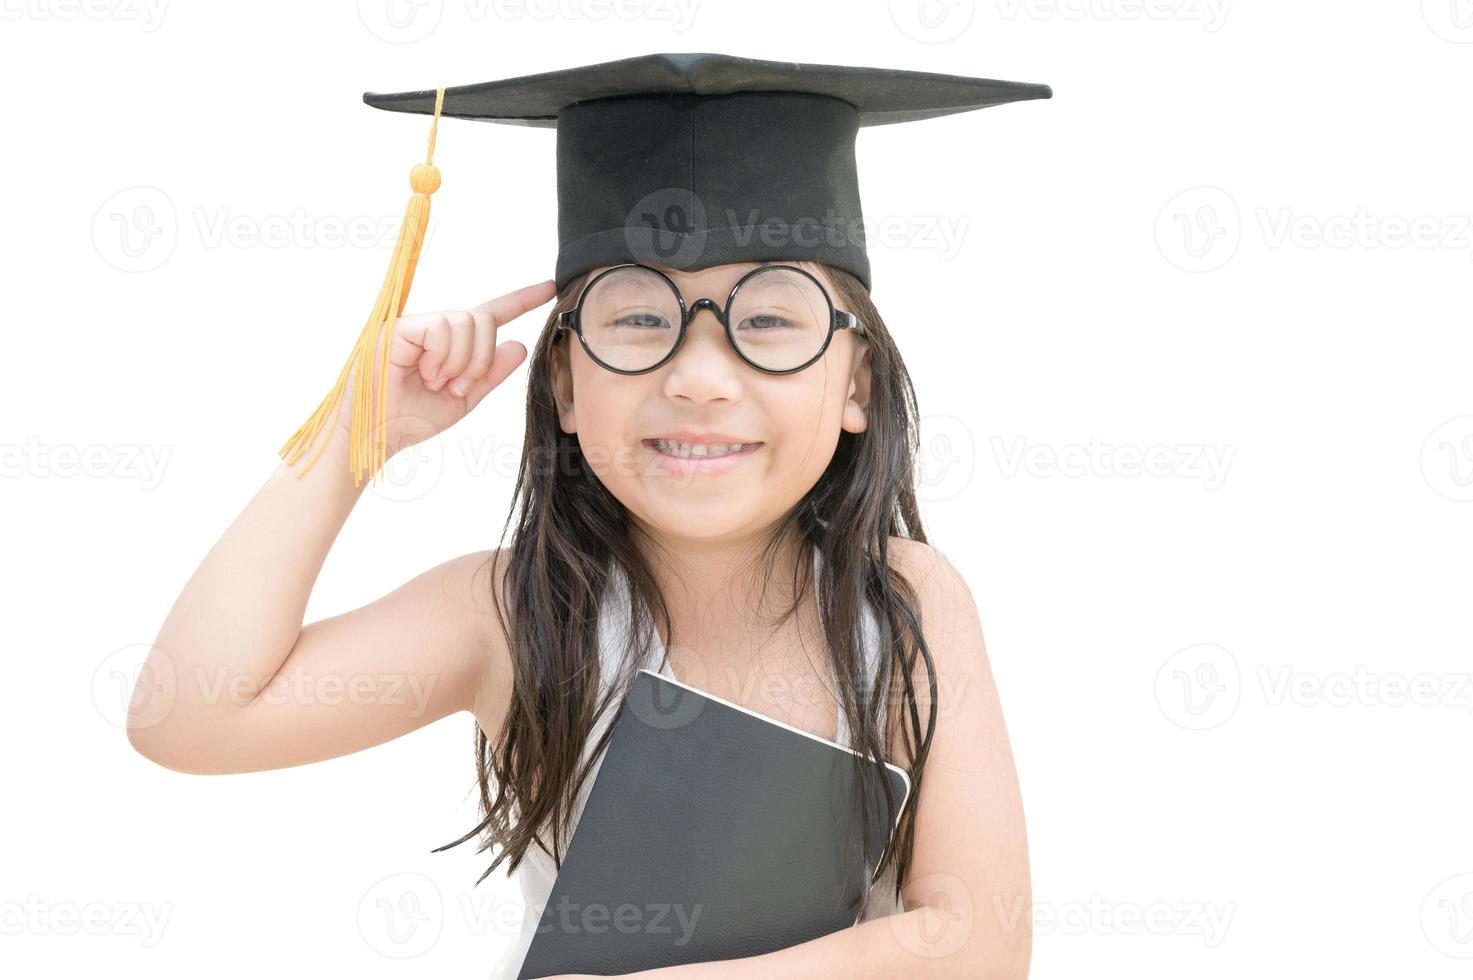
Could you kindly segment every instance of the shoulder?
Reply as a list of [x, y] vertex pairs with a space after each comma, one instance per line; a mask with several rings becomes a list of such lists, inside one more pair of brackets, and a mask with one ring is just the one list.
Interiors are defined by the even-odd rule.
[[962, 574], [945, 554], [930, 544], [893, 535], [889, 540], [889, 563], [892, 570], [900, 574], [916, 592], [920, 607], [916, 611], [925, 626], [927, 621], [939, 625], [954, 624], [957, 619], [978, 619], [974, 598]]
[[[948, 704], [949, 699], [960, 696], [960, 692], [991, 688], [992, 678], [979, 613], [971, 591], [961, 573], [945, 554], [930, 544], [892, 536], [890, 540], [890, 567], [907, 581], [916, 595], [912, 606], [934, 668], [939, 711], [944, 715], [956, 706]], [[925, 718], [931, 702], [931, 678], [924, 656], [916, 655], [910, 679], [921, 718]], [[894, 683], [896, 694], [904, 688], [898, 676]]]

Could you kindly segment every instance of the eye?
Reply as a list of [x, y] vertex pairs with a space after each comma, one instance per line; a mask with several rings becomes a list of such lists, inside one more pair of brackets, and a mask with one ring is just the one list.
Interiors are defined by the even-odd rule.
[[670, 324], [662, 315], [651, 313], [635, 313], [620, 317], [614, 321], [614, 327], [628, 327], [634, 329], [668, 329]]
[[793, 322], [776, 314], [759, 314], [747, 317], [742, 322], [739, 328], [750, 328], [756, 330], [788, 329], [794, 326]]

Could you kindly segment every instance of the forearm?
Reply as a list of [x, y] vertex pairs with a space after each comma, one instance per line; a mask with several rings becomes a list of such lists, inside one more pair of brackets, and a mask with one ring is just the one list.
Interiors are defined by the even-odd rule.
[[170, 609], [144, 665], [130, 710], [130, 740], [146, 754], [196, 738], [218, 719], [243, 706], [268, 683], [290, 653], [300, 633], [307, 602], [325, 558], [362, 491], [348, 471], [346, 441], [336, 430], [311, 469], [305, 469], [317, 446], [292, 465], [282, 462], [205, 556]]
[[872, 920], [787, 948], [755, 956], [642, 971], [628, 976], [651, 980], [713, 980], [750, 977], [759, 980], [777, 977], [820, 980], [836, 976], [865, 980], [966, 978], [970, 980], [1023, 980], [1027, 977], [1032, 939], [1026, 927], [1011, 934], [979, 928], [983, 922], [929, 905]]

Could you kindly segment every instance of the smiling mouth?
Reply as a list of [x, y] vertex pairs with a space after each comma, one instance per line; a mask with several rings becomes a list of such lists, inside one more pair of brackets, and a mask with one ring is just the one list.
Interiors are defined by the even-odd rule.
[[717, 459], [748, 454], [763, 444], [759, 442], [735, 443], [690, 443], [656, 438], [641, 440], [645, 446], [663, 455], [679, 459]]
[[705, 469], [706, 465], [738, 460], [751, 455], [763, 446], [763, 442], [697, 444], [659, 439], [643, 439], [642, 445], [654, 452], [657, 458], [679, 465], [684, 469]]

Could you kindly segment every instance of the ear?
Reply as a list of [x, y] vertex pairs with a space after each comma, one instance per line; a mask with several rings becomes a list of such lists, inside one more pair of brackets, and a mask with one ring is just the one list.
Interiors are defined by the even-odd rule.
[[561, 341], [555, 342], [551, 346], [549, 359], [550, 385], [562, 431], [569, 434], [576, 433], [576, 416], [574, 410], [572, 368], [570, 362], [571, 334], [565, 333]]
[[871, 363], [871, 345], [864, 342], [856, 342], [857, 354], [854, 358], [848, 394], [843, 410], [841, 425], [843, 430], [856, 433], [866, 431], [872, 378]]

